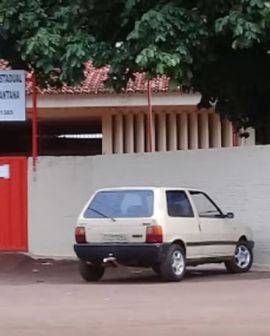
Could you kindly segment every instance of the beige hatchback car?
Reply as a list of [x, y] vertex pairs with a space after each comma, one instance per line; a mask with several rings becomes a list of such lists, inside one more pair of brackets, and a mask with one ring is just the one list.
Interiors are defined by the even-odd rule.
[[128, 266], [151, 267], [160, 277], [164, 281], [179, 281], [183, 279], [187, 266], [194, 266], [210, 263], [224, 263], [228, 271], [234, 273], [246, 272], [250, 270], [253, 260], [253, 249], [254, 245], [251, 229], [237, 222], [234, 218], [233, 213], [224, 214], [211, 198], [203, 191], [186, 188], [144, 187], [125, 187], [98, 190], [89, 200], [79, 216], [75, 232], [76, 243], [73, 247], [80, 261], [79, 271], [83, 279], [87, 281], [97, 281], [102, 277], [107, 266], [115, 266], [119, 264]]

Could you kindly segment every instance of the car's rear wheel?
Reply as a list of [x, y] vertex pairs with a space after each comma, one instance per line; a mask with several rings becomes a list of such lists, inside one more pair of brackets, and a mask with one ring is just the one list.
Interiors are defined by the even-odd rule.
[[237, 245], [235, 250], [235, 254], [233, 259], [225, 262], [226, 269], [231, 273], [241, 273], [248, 272], [250, 269], [252, 265], [253, 261], [253, 253], [252, 249], [246, 241], [242, 240], [240, 240]]
[[105, 271], [104, 267], [97, 265], [89, 264], [83, 261], [80, 261], [79, 264], [79, 271], [82, 278], [87, 282], [92, 282], [99, 281], [102, 277], [103, 276]]
[[186, 269], [186, 261], [185, 254], [181, 246], [176, 244], [173, 244], [169, 249], [166, 256], [164, 261], [161, 263], [160, 268], [160, 275], [162, 280], [164, 281], [171, 282], [175, 281], [174, 282], [182, 280], [184, 277]]
[[152, 269], [156, 274], [160, 275], [160, 271], [161, 273], [160, 268], [160, 264], [154, 264], [153, 266], [152, 264]]

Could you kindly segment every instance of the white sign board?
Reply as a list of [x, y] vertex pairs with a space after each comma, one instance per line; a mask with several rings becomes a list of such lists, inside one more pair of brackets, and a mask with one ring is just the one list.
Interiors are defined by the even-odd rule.
[[1, 165], [0, 168], [0, 178], [9, 179], [10, 177], [10, 168], [9, 164], [4, 164], [6, 165]]
[[25, 71], [21, 70], [1, 70], [0, 73], [0, 121], [26, 121], [26, 107], [25, 76]]

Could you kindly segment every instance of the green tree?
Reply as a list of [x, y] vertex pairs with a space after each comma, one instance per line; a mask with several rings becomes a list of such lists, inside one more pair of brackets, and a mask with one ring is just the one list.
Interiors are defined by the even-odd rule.
[[223, 116], [228, 116], [238, 128], [252, 126], [257, 128], [261, 143], [270, 143], [270, 87], [268, 83], [270, 71], [270, 2], [262, 0], [137, 0], [65, 0], [60, 1], [44, 0], [0, 0], [0, 56], [10, 61], [14, 67], [35, 67], [40, 84], [58, 85], [64, 82], [75, 83], [82, 79], [83, 61], [92, 59], [97, 66], [111, 64], [109, 84], [119, 91], [136, 71], [144, 71], [150, 79], [158, 75], [166, 74], [170, 77], [172, 86], [181, 85], [185, 88], [198, 91], [203, 95], [199, 107], [209, 107], [214, 105], [217, 111]]
[[90, 52], [90, 48], [95, 39], [89, 28], [87, 12], [91, 12], [92, 8], [91, 2], [80, 0], [75, 1], [65, 0], [61, 1], [45, 0], [0, 0], [0, 57], [9, 61], [13, 68], [35, 69], [40, 84], [43, 85], [49, 82], [53, 85], [58, 85], [64, 82], [77, 82], [83, 78], [83, 63], [89, 58]]

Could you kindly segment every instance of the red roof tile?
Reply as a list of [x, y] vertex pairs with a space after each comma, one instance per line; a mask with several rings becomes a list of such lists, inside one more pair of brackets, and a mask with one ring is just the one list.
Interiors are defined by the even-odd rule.
[[[45, 89], [41, 89], [38, 91], [42, 94], [92, 94], [109, 93], [113, 93], [112, 90], [105, 87], [104, 83], [108, 76], [110, 68], [109, 66], [105, 66], [99, 69], [93, 66], [93, 65], [90, 61], [86, 63], [84, 72], [85, 76], [85, 80], [80, 85], [76, 86], [71, 86], [65, 85], [60, 89], [49, 87]], [[126, 89], [123, 89], [123, 93], [132, 93], [147, 92], [147, 80], [144, 73], [134, 73], [135, 79], [128, 82]], [[169, 78], [165, 76], [160, 76], [151, 81], [152, 87], [153, 92], [167, 92], [169, 88]], [[8, 62], [0, 59], [0, 70], [6, 70], [10, 69]], [[28, 94], [32, 90], [28, 81], [27, 88]], [[31, 76], [28, 72], [27, 76], [28, 78]]]

